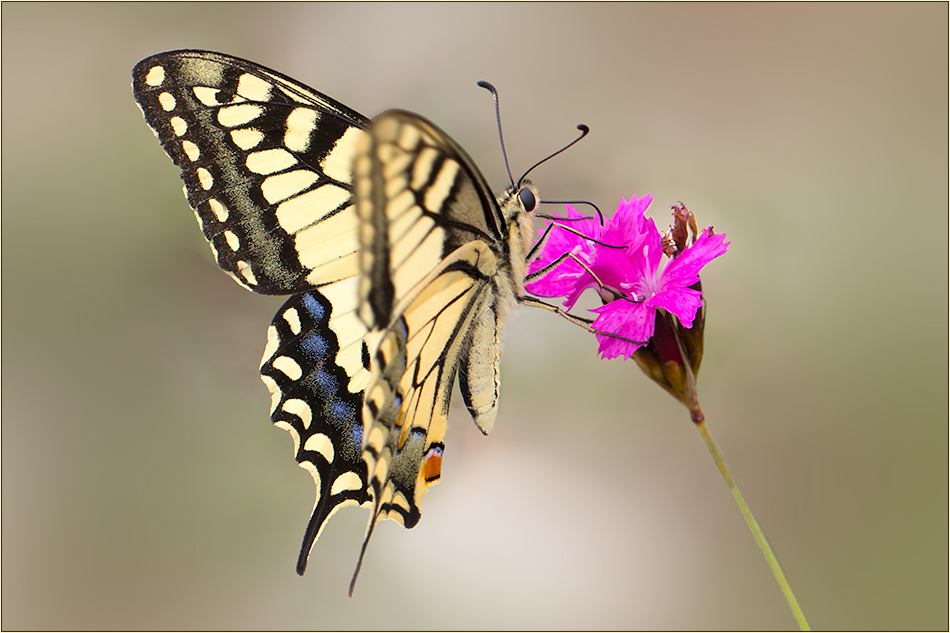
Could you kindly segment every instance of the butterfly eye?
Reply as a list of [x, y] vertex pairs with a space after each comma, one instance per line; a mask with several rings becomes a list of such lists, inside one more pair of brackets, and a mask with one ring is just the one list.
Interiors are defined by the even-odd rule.
[[518, 192], [518, 196], [526, 212], [530, 212], [533, 211], [537, 204], [536, 199], [532, 191], [528, 189], [522, 189]]

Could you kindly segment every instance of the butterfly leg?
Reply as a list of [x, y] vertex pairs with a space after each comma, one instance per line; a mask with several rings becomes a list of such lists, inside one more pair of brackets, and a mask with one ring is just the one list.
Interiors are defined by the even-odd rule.
[[[573, 228], [557, 222], [551, 222], [547, 227], [539, 240], [531, 249], [526, 257], [527, 261], [531, 261], [543, 247], [547, 240], [553, 228], [557, 227], [574, 234], [586, 240], [607, 248], [626, 249], [626, 245], [613, 245], [602, 242]], [[546, 216], [537, 216], [540, 217], [548, 217]], [[582, 219], [590, 219], [586, 217]]]
[[617, 334], [596, 329], [592, 327], [593, 319], [587, 319], [573, 315], [559, 307], [545, 302], [535, 297], [525, 296], [517, 298], [519, 303], [527, 306], [544, 309], [560, 316], [569, 322], [582, 328], [591, 333], [618, 339], [631, 343], [641, 345], [645, 345], [648, 341], [637, 341], [621, 336]]
[[[586, 263], [572, 253], [568, 252], [563, 254], [549, 264], [525, 277], [525, 284], [542, 278], [567, 259], [571, 259], [584, 269], [598, 285], [600, 290], [608, 292], [613, 296], [614, 300], [627, 298], [625, 294], [604, 284]], [[601, 293], [602, 298], [604, 293]]]

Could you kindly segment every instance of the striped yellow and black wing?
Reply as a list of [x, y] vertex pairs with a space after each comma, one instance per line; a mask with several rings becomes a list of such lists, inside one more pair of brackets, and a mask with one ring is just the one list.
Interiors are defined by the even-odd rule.
[[374, 505], [363, 550], [379, 518], [392, 518], [410, 528], [419, 520], [421, 499], [430, 485], [439, 480], [452, 387], [457, 374], [464, 400], [477, 425], [486, 433], [492, 429], [497, 409], [501, 323], [522, 292], [530, 222], [523, 200], [535, 200], [536, 192], [522, 198], [519, 193], [533, 190], [528, 182], [507, 190], [497, 202], [472, 160], [450, 137], [419, 115], [397, 110], [379, 116], [360, 142], [354, 167], [357, 208], [361, 223], [361, 314], [369, 326], [383, 335], [373, 357], [364, 410], [364, 453]]
[[269, 329], [260, 373], [272, 396], [271, 418], [274, 424], [289, 431], [294, 439], [296, 461], [314, 477], [316, 501], [303, 541], [297, 567], [303, 573], [312, 546], [329, 516], [341, 506], [368, 503], [367, 472], [362, 456], [362, 394], [369, 378], [369, 342], [374, 339], [357, 313], [359, 226], [352, 199], [352, 159], [356, 143], [370, 121], [351, 109], [279, 73], [241, 59], [207, 51], [182, 50], [163, 53], [144, 59], [133, 69], [133, 94], [166, 152], [181, 169], [185, 193], [220, 267], [244, 287], [263, 294], [294, 294], [279, 311]]

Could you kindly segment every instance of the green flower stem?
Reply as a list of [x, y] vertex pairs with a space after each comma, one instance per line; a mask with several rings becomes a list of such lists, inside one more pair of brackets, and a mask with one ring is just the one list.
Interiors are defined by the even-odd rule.
[[771, 569], [787, 601], [801, 630], [806, 632], [811, 630], [786, 579], [783, 571], [777, 559], [764, 534], [744, 500], [717, 444], [713, 438], [704, 419], [698, 421], [694, 419], [695, 425], [705, 442], [709, 451], [733, 495], [744, 517]]

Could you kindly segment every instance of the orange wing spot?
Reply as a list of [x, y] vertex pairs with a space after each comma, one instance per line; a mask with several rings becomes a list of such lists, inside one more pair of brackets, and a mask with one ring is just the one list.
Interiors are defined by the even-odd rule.
[[441, 475], [442, 455], [442, 447], [435, 447], [430, 449], [425, 458], [422, 467], [423, 476], [425, 481], [430, 483], [439, 480]]

